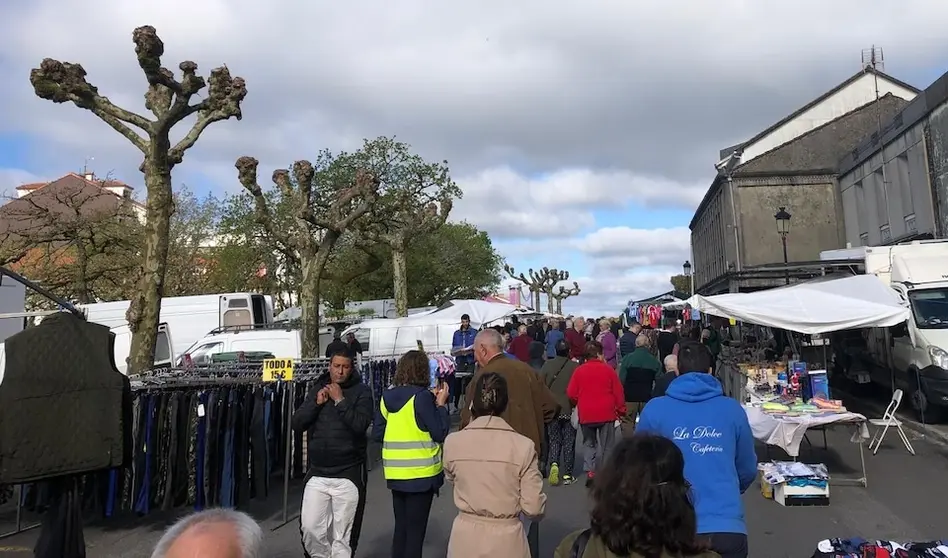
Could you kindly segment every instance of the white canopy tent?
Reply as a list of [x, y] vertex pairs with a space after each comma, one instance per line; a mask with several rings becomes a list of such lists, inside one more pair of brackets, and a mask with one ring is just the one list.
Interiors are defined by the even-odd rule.
[[709, 296], [694, 295], [688, 301], [692, 308], [711, 315], [808, 334], [825, 333], [849, 329], [894, 326], [909, 319], [909, 310], [902, 302], [895, 292], [873, 275], [857, 275], [847, 277], [815, 280], [790, 286], [751, 293], [738, 293]]
[[353, 332], [361, 342], [368, 344], [367, 354], [372, 355], [399, 355], [416, 348], [418, 339], [422, 342], [426, 351], [450, 353], [454, 333], [460, 326], [461, 315], [469, 314], [472, 328], [477, 328], [504, 320], [510, 316], [530, 313], [513, 305], [476, 300], [452, 300], [434, 312], [404, 318], [367, 320], [349, 327], [343, 331], [343, 335]]

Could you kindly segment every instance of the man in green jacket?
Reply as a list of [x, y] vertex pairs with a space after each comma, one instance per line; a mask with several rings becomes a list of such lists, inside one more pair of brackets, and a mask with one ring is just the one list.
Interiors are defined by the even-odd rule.
[[651, 398], [655, 380], [662, 372], [662, 366], [660, 362], [649, 350], [650, 341], [647, 335], [641, 334], [635, 340], [635, 351], [623, 357], [619, 369], [619, 377], [623, 387], [627, 410], [623, 428], [626, 433], [631, 433], [634, 429], [636, 418], [640, 411]]

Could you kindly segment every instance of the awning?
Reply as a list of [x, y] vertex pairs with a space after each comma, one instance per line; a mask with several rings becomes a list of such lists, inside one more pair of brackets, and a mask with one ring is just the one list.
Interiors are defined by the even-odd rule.
[[688, 301], [692, 308], [711, 315], [808, 334], [874, 327], [889, 327], [906, 321], [909, 317], [909, 311], [895, 292], [876, 277], [871, 275], [858, 275], [840, 278], [815, 280], [785, 287], [750, 293], [725, 294], [705, 297], [696, 294]]

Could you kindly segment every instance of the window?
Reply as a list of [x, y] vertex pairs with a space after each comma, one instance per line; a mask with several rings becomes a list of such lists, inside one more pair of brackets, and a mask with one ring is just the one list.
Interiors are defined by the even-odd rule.
[[210, 343], [202, 345], [187, 354], [191, 355], [192, 363], [195, 365], [201, 366], [211, 364], [210, 356], [222, 351], [223, 343], [219, 342]]
[[888, 225], [889, 221], [888, 216], [888, 209], [889, 209], [887, 185], [884, 172], [880, 169], [874, 173], [875, 185], [877, 218], [880, 225]]
[[866, 209], [865, 190], [862, 181], [859, 181], [854, 184], [856, 208], [856, 224], [859, 229], [863, 229], [864, 221], [867, 220], [866, 213]]
[[156, 341], [155, 358], [155, 362], [161, 362], [170, 361], [172, 357], [170, 344], [167, 333], [163, 330], [158, 332]]
[[862, 246], [869, 246], [869, 237], [868, 233], [862, 233], [860, 236], [860, 241]]
[[896, 178], [895, 183], [901, 198], [902, 208], [904, 214], [913, 214], [915, 210], [912, 192], [913, 188], [908, 157], [908, 153], [902, 153], [895, 158], [894, 163], [896, 174]]
[[918, 233], [917, 229], [916, 218], [915, 214], [905, 215], [904, 221], [907, 232], [911, 234]]
[[890, 229], [888, 225], [883, 225], [880, 228], [881, 243], [886, 243], [891, 241], [891, 234]]

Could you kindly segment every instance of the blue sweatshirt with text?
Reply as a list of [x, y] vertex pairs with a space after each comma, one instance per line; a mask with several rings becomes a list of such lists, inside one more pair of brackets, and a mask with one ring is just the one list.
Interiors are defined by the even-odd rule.
[[685, 460], [685, 476], [691, 485], [697, 517], [698, 533], [747, 533], [741, 496], [753, 483], [757, 474], [757, 461], [753, 436], [745, 410], [737, 400], [724, 396], [720, 382], [710, 374], [698, 372], [684, 373], [670, 383], [665, 396], [651, 399], [642, 411], [636, 431], [653, 433], [672, 439], [683, 453]]

